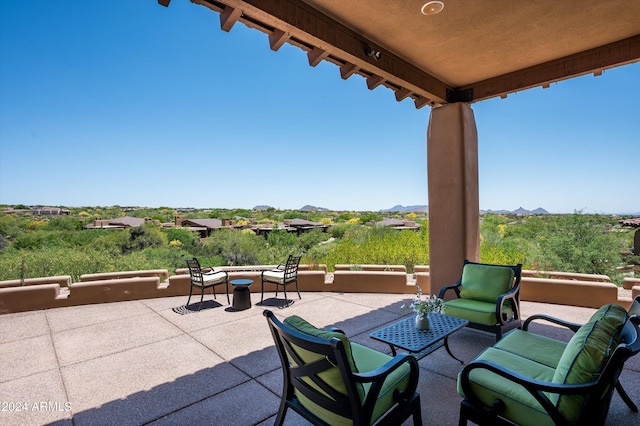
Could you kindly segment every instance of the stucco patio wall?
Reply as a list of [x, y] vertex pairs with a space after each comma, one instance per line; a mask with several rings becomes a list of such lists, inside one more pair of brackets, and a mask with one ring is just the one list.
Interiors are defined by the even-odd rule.
[[522, 271], [522, 277], [543, 278], [567, 280], [592, 281], [595, 282], [603, 282], [610, 283], [610, 277], [606, 275], [590, 274], [576, 273], [553, 271], [524, 270], [523, 270]]
[[633, 278], [627, 277], [623, 279], [622, 286], [625, 289], [630, 290], [635, 286], [640, 286], [640, 278]]
[[0, 288], [11, 287], [26, 286], [38, 285], [47, 284], [57, 284], [61, 287], [68, 287], [72, 281], [72, 277], [69, 275], [64, 275], [60, 276], [41, 277], [33, 278], [27, 278], [23, 280], [15, 279], [17, 280], [10, 280], [0, 281]]
[[124, 271], [116, 272], [84, 274], [80, 276], [80, 281], [82, 282], [115, 279], [119, 279], [137, 277], [158, 277], [162, 279], [165, 279], [169, 277], [169, 272], [165, 269], [157, 269], [153, 270]]
[[46, 309], [55, 307], [66, 306], [59, 303], [61, 298], [66, 300], [66, 296], [60, 296], [60, 284], [41, 284], [36, 285], [13, 287], [8, 287], [0, 288], [0, 314], [15, 313], [36, 310]]
[[613, 283], [572, 280], [550, 279], [544, 278], [522, 277], [521, 284], [521, 300], [577, 306], [584, 307], [597, 308], [609, 303], [618, 303], [618, 287]]
[[381, 271], [355, 271], [335, 270], [333, 282], [330, 291], [339, 292], [363, 292], [400, 294], [407, 293], [415, 293], [415, 286], [408, 285], [407, 274], [403, 272]]
[[81, 282], [71, 284], [68, 299], [70, 305], [101, 303], [163, 297], [167, 296], [166, 287], [160, 287], [160, 279], [157, 277], [131, 277], [129, 278], [111, 279]]
[[418, 272], [414, 274], [416, 281], [416, 286], [419, 286], [421, 289], [423, 294], [430, 294], [431, 292], [430, 279], [430, 273], [428, 272]]
[[384, 265], [362, 264], [335, 264], [334, 269], [336, 271], [382, 271], [401, 272], [406, 273], [406, 269], [405, 265]]

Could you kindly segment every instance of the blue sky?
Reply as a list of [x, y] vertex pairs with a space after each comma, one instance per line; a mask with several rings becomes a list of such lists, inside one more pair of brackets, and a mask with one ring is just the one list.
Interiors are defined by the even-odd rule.
[[[277, 53], [270, 50], [267, 35], [237, 23], [229, 34], [219, 29], [219, 15], [186, 0], [173, 0], [169, 8], [160, 7], [155, 0], [1, 0], [0, 5], [0, 204], [88, 206], [132, 205], [145, 206], [250, 208], [264, 204], [283, 209], [296, 209], [308, 204], [338, 210], [377, 210], [402, 205], [427, 204], [426, 133], [430, 108], [415, 109], [411, 100], [396, 103], [393, 92], [383, 87], [370, 91], [359, 75], [343, 81], [336, 66], [325, 62], [310, 68], [305, 52], [286, 43]], [[606, 213], [640, 212], [638, 173], [640, 166], [640, 64], [636, 63], [552, 85], [473, 104], [479, 135], [480, 209], [544, 208], [553, 213], [587, 212]]]

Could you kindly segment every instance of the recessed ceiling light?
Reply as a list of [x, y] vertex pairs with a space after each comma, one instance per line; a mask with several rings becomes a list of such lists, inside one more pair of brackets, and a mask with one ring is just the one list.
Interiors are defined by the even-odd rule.
[[444, 8], [444, 3], [441, 1], [429, 1], [422, 6], [421, 10], [422, 14], [427, 15], [434, 15], [440, 13]]

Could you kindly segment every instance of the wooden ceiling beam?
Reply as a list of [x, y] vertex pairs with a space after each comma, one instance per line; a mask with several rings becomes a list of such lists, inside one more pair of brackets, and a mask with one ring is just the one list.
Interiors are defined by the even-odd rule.
[[459, 92], [471, 89], [473, 94], [473, 102], [499, 96], [504, 97], [510, 93], [538, 86], [547, 87], [551, 83], [591, 73], [601, 73], [605, 69], [640, 61], [640, 34], [626, 39], [582, 52], [534, 66], [461, 87], [455, 91]]
[[412, 93], [412, 91], [408, 89], [403, 88], [401, 89], [396, 91], [395, 96], [397, 101], [399, 102], [405, 99], [411, 95]]
[[384, 78], [379, 76], [373, 75], [366, 79], [368, 88], [371, 90], [375, 89], [375, 88], [384, 83]]
[[310, 66], [314, 67], [324, 59], [328, 57], [328, 52], [317, 47], [308, 52], [308, 58]]
[[276, 51], [290, 38], [288, 33], [278, 29], [275, 29], [272, 34], [269, 35], [269, 40], [270, 46], [273, 51]]
[[[328, 17], [301, 0], [190, 0], [219, 12], [228, 8], [242, 11], [238, 19], [242, 22], [248, 21], [254, 28], [257, 21], [265, 28], [271, 28], [268, 34], [276, 29], [289, 34], [290, 38], [322, 51], [326, 52], [325, 58], [329, 56], [337, 58], [343, 63], [352, 64], [355, 68], [351, 74], [357, 70], [362, 70], [368, 74], [378, 76], [398, 87], [403, 87], [421, 97], [429, 99], [436, 103], [445, 103], [447, 90], [453, 89], [441, 81], [394, 54], [378, 46], [372, 41], [338, 22]], [[309, 57], [309, 62], [318, 64], [318, 56]], [[374, 56], [367, 55], [367, 51], [380, 52]], [[345, 70], [341, 68], [341, 75], [345, 75]]]
[[340, 70], [341, 78], [345, 80], [355, 73], [358, 69], [357, 65], [348, 63], [346, 63], [340, 67]]
[[242, 10], [240, 9], [227, 6], [220, 14], [220, 19], [221, 29], [227, 32], [229, 32], [233, 26], [238, 20], [242, 14]]

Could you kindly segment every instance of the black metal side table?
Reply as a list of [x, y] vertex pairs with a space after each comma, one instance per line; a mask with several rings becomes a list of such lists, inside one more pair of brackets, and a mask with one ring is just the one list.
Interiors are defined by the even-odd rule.
[[405, 350], [413, 354], [418, 359], [423, 358], [437, 349], [444, 346], [451, 357], [462, 363], [462, 361], [453, 355], [448, 346], [448, 337], [468, 324], [466, 320], [441, 314], [429, 313], [430, 328], [426, 330], [417, 329], [415, 325], [415, 317], [412, 316], [370, 333], [370, 337], [374, 339], [388, 344], [391, 348], [392, 354], [396, 356], [396, 347]]
[[251, 304], [250, 289], [249, 288], [253, 282], [253, 280], [247, 279], [238, 279], [230, 281], [230, 283], [233, 287], [233, 297], [232, 308], [238, 311], [243, 310], [250, 309], [252, 305]]

